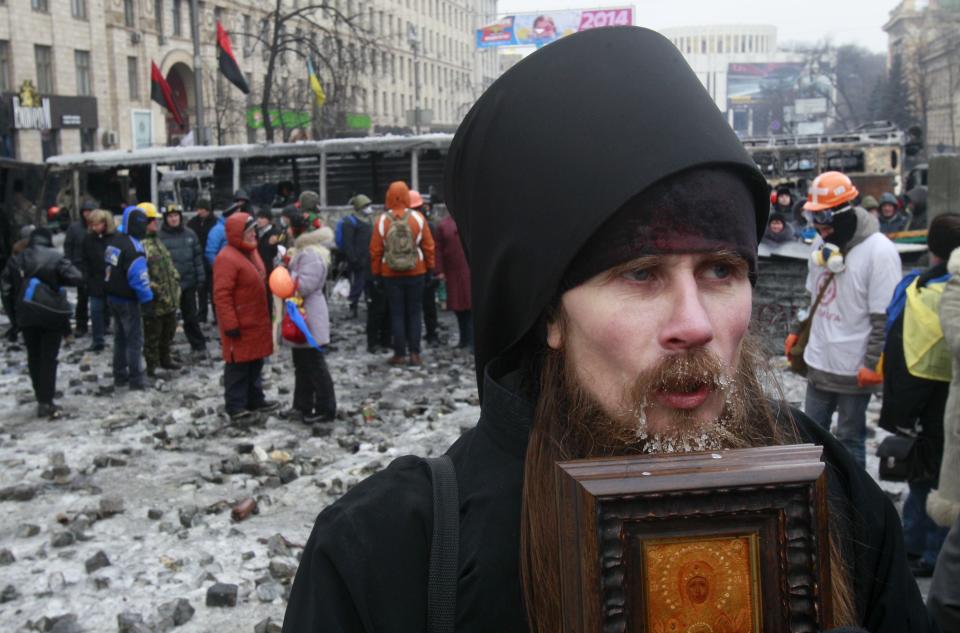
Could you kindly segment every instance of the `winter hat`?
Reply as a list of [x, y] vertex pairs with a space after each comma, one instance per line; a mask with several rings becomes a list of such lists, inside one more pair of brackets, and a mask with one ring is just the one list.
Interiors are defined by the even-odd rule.
[[85, 211], [92, 211], [96, 209], [98, 205], [95, 201], [87, 199], [89, 200], [84, 201], [80, 208], [81, 213]]
[[265, 208], [261, 208], [263, 209], [258, 210], [256, 214], [256, 218], [264, 218], [268, 219], [272, 221], [273, 219], [273, 214], [271, 209]]
[[196, 202], [194, 206], [195, 209], [204, 209], [211, 210], [212, 208], [211, 199], [204, 197], [203, 198], [199, 198]]
[[788, 195], [793, 196], [793, 194], [789, 187], [783, 185], [776, 187], [776, 193], [777, 197], [784, 194]]
[[885, 192], [880, 197], [878, 206], [885, 204], [891, 204], [895, 207], [899, 207], [899, 203], [895, 195], [889, 192]]
[[560, 291], [566, 291], [615, 266], [645, 255], [701, 252], [732, 251], [742, 256], [749, 266], [751, 280], [755, 280], [757, 263], [757, 238], [752, 192], [739, 173], [726, 169], [705, 167], [692, 169], [664, 179], [635, 196], [594, 232], [567, 270], [560, 285]]
[[878, 209], [879, 205], [878, 201], [872, 195], [867, 195], [862, 198], [861, 205], [863, 209], [868, 210]]
[[944, 260], [949, 259], [953, 251], [960, 246], [960, 213], [944, 213], [937, 216], [931, 221], [928, 232], [927, 243], [931, 253]]
[[307, 190], [301, 193], [298, 200], [299, 202], [299, 208], [306, 213], [314, 213], [319, 207], [319, 195], [315, 192]]
[[410, 198], [409, 189], [405, 182], [401, 181], [394, 181], [389, 186], [385, 198], [385, 207], [390, 210], [402, 210], [410, 207]]
[[250, 197], [248, 193], [242, 188], [236, 191], [234, 195], [234, 201], [244, 200], [245, 201], [249, 201]]
[[37, 245], [51, 247], [52, 245], [52, 234], [49, 229], [42, 227], [37, 227], [31, 232], [28, 244], [31, 246]]
[[36, 228], [34, 224], [29, 224], [21, 227], [19, 235], [20, 239], [29, 239], [29, 238]]
[[770, 215], [768, 222], [768, 225], [774, 221], [779, 221], [785, 225], [787, 224], [787, 220], [786, 216], [782, 213], [778, 212], [775, 212]]
[[[670, 40], [653, 31], [637, 27], [611, 27], [572, 34], [533, 52], [498, 78], [475, 103], [458, 128], [445, 161], [443, 196], [457, 225], [472, 273], [478, 385], [483, 394], [483, 372], [493, 359], [518, 351], [554, 300], [562, 278], [596, 231], [628, 204], [645, 202], [640, 194], [667, 178], [697, 168], [719, 168], [736, 174], [749, 195], [735, 220], [739, 228], [748, 215], [754, 241], [766, 231], [771, 189], [699, 79]], [[557, 85], [578, 86], [557, 99]], [[706, 218], [720, 193], [702, 211]], [[738, 253], [748, 246], [738, 240]]]
[[175, 203], [172, 203], [163, 208], [163, 215], [166, 216], [172, 214], [177, 214], [182, 216], [182, 210], [179, 205]]
[[359, 194], [350, 199], [350, 203], [353, 207], [355, 211], [360, 211], [366, 207], [372, 204], [372, 200], [364, 194]]

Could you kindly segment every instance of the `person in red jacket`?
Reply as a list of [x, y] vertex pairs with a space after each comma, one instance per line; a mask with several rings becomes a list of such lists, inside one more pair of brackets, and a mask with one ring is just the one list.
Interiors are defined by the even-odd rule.
[[453, 217], [448, 215], [438, 224], [436, 239], [436, 278], [446, 282], [447, 300], [447, 308], [456, 314], [459, 332], [458, 348], [473, 348], [473, 327], [470, 272], [467, 260], [460, 240], [459, 231]]
[[214, 301], [224, 362], [225, 411], [232, 421], [248, 420], [260, 413], [276, 410], [280, 405], [275, 401], [267, 401], [263, 392], [261, 376], [264, 358], [271, 355], [273, 351], [271, 326], [267, 303], [265, 267], [257, 251], [256, 222], [248, 213], [236, 212], [227, 219], [225, 226], [227, 244], [217, 256], [213, 264], [214, 288]]
[[[389, 305], [394, 349], [394, 354], [387, 362], [392, 365], [421, 365], [420, 347], [423, 291], [427, 273], [433, 271], [435, 264], [435, 247], [433, 237], [423, 215], [410, 208], [410, 194], [407, 185], [401, 181], [394, 181], [388, 188], [385, 205], [387, 210], [376, 219], [370, 245], [371, 269], [375, 285], [381, 285], [385, 289]], [[408, 348], [410, 352], [409, 360], [406, 355]]]

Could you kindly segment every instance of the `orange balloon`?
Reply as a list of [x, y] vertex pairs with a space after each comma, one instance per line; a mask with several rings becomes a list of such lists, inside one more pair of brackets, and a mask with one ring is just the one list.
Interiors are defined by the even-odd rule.
[[279, 266], [272, 271], [269, 280], [269, 286], [272, 293], [282, 299], [287, 299], [293, 296], [295, 291], [295, 285], [289, 274], [288, 270], [284, 266]]

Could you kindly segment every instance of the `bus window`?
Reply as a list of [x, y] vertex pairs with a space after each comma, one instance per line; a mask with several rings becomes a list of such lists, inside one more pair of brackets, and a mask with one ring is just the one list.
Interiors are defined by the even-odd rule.
[[857, 173], [865, 171], [865, 166], [863, 152], [856, 150], [832, 150], [825, 153], [826, 167], [830, 170], [834, 170], [844, 172], [852, 172]]

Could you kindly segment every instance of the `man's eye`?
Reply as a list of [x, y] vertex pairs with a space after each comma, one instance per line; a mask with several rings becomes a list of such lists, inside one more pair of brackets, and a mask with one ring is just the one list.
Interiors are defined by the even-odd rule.
[[637, 269], [624, 273], [624, 276], [627, 280], [639, 282], [648, 281], [653, 278], [653, 272], [649, 269]]

